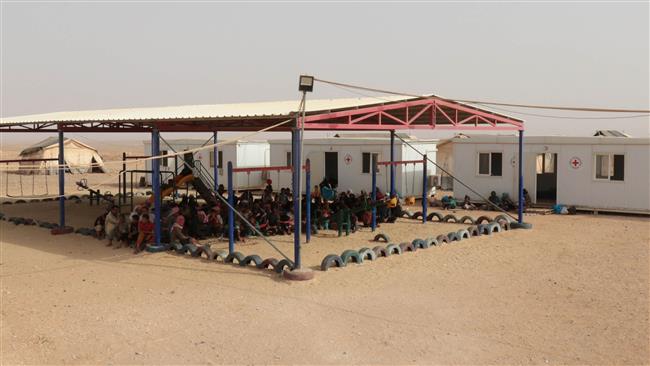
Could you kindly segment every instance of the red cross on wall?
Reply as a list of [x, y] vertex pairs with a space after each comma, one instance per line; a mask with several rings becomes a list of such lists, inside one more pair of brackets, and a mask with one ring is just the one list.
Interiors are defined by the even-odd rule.
[[582, 163], [582, 162], [579, 158], [575, 157], [574, 157], [570, 159], [570, 163], [571, 167], [575, 169], [579, 169], [581, 167]]

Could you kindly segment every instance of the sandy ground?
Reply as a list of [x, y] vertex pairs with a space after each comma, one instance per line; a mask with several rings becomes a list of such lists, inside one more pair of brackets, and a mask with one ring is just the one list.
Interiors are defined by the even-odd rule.
[[[126, 249], [114, 250], [93, 239], [76, 235], [51, 236], [45, 229], [0, 222], [2, 318], [1, 364], [250, 364], [254, 363], [299, 364], [647, 364], [649, 360], [648, 302], [650, 221], [647, 217], [581, 216], [530, 216], [534, 230], [520, 230], [470, 240], [318, 273], [312, 282], [288, 283], [272, 272], [238, 267], [164, 253], [133, 255]], [[342, 239], [329, 234], [320, 234], [302, 248], [305, 266], [315, 267], [326, 254], [367, 246], [372, 235], [367, 229]], [[383, 226], [377, 231], [387, 233], [396, 242], [445, 233], [461, 227], [455, 224], [421, 223], [403, 220], [396, 224]], [[56, 202], [0, 206], [6, 214], [55, 220]], [[69, 224], [88, 227], [100, 208], [69, 202]], [[256, 240], [237, 247], [241, 252], [278, 256], [265, 244]], [[291, 237], [273, 238], [283, 251], [291, 255]]]

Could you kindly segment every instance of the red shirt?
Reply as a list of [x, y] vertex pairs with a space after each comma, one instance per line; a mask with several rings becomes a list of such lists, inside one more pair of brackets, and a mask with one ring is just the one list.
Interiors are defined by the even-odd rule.
[[140, 232], [147, 233], [152, 233], [154, 228], [154, 224], [152, 222], [146, 221], [140, 221], [138, 224], [138, 229]]

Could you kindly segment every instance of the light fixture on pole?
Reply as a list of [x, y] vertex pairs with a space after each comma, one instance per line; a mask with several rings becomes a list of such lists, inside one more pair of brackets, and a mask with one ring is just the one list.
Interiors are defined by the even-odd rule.
[[308, 92], [312, 92], [313, 90], [314, 82], [314, 78], [313, 76], [305, 75], [300, 75], [299, 80], [299, 91], [302, 91], [303, 93]]

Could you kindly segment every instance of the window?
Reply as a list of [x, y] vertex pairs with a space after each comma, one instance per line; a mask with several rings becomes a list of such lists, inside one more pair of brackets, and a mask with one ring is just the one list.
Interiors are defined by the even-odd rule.
[[502, 153], [498, 152], [494, 152], [490, 153], [478, 153], [478, 175], [495, 176], [502, 176]]
[[553, 173], [555, 172], [555, 153], [544, 153], [536, 155], [536, 174]]
[[[161, 159], [161, 165], [164, 167], [168, 167], [168, 158], [166, 157]], [[161, 153], [161, 155], [168, 155], [168, 151], [166, 150], [162, 150]]]
[[292, 166], [292, 155], [291, 151], [287, 151], [289, 152], [286, 152], [286, 166]]
[[[218, 151], [218, 155], [217, 168], [221, 169], [223, 166], [222, 167], [223, 157], [223, 151]], [[207, 154], [209, 155], [209, 165], [210, 167], [214, 167], [214, 153], [210, 152], [212, 153]]]
[[595, 154], [595, 179], [600, 180], [624, 181], [624, 159], [626, 157], [622, 154]]
[[[362, 153], [362, 173], [367, 174], [369, 174], [371, 170], [371, 167], [374, 163], [379, 161], [379, 154], [377, 153], [373, 153], [366, 152]], [[379, 168], [377, 166], [376, 172], [379, 172]]]

